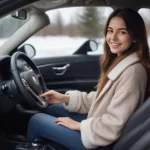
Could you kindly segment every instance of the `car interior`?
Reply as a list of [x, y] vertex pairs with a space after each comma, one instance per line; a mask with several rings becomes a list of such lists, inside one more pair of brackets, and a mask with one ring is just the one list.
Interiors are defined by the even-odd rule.
[[[54, 56], [54, 57], [49, 56], [43, 57], [35, 57], [38, 53], [35, 47], [30, 43], [25, 43], [29, 38], [46, 28], [53, 25], [53, 20], [48, 15], [47, 11], [50, 11], [67, 8], [72, 9], [76, 7], [78, 11], [82, 7], [99, 7], [100, 9], [103, 7], [109, 7], [112, 11], [118, 8], [132, 8], [140, 13], [139, 9], [148, 9], [143, 17], [144, 21], [148, 18], [150, 11], [150, 1], [144, 0], [79, 0], [20, 0], [15, 1], [11, 0], [6, 1], [4, 0], [0, 4], [0, 27], [1, 34], [10, 33], [5, 37], [0, 36], [0, 114], [0, 149], [5, 150], [68, 150], [64, 146], [46, 139], [41, 141], [36, 140], [31, 143], [27, 142], [26, 137], [28, 122], [33, 115], [39, 112], [45, 112], [48, 104], [40, 95], [49, 89], [53, 89], [59, 92], [64, 93], [69, 90], [78, 90], [88, 92], [95, 90], [95, 86], [98, 81], [101, 70], [99, 65], [101, 54], [89, 55], [89, 53], [98, 51], [96, 49], [103, 49], [100, 45], [100, 41], [93, 38], [87, 38], [75, 48], [71, 55]], [[134, 113], [130, 118], [127, 123], [120, 138], [115, 142], [112, 150], [150, 150], [150, 116], [149, 118], [150, 110], [150, 97], [147, 97], [144, 102]], [[44, 51], [44, 46], [51, 47], [53, 43], [50, 41], [40, 47], [42, 47], [41, 51]], [[7, 26], [6, 19], [10, 18], [9, 24], [10, 24], [8, 31], [2, 26]], [[146, 23], [147, 31], [150, 31], [149, 27], [150, 23]], [[54, 46], [60, 45], [61, 37], [59, 40]], [[68, 14], [64, 14], [65, 18], [68, 17]], [[68, 40], [68, 43], [63, 45], [71, 45]], [[18, 26], [14, 28], [16, 21]], [[35, 43], [40, 45], [37, 40]], [[39, 56], [43, 54], [40, 52]], [[100, 38], [103, 39], [104, 35]], [[76, 18], [72, 20], [78, 20]]]

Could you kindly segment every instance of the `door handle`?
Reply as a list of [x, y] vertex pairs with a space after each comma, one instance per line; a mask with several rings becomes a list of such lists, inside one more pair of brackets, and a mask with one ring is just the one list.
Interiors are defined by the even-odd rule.
[[61, 67], [52, 67], [52, 69], [55, 75], [64, 75], [64, 74], [70, 65], [71, 64], [66, 64], [65, 66]]

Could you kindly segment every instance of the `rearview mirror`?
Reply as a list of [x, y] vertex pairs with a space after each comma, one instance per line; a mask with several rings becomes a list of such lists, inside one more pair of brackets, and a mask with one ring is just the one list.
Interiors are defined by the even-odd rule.
[[27, 19], [27, 14], [26, 10], [22, 9], [23, 10], [19, 10], [11, 14], [12, 17], [18, 19], [24, 20]]

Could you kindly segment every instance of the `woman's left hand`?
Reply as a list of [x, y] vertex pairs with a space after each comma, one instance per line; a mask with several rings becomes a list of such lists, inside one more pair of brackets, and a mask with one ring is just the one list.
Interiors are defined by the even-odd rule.
[[80, 122], [78, 122], [74, 120], [70, 119], [72, 118], [66, 117], [60, 117], [55, 120], [55, 121], [58, 125], [62, 125], [69, 128], [73, 130], [80, 130]]

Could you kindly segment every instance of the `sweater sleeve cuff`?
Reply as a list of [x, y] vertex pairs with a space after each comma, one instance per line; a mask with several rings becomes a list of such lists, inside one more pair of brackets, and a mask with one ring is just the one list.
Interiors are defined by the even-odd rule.
[[64, 102], [64, 105], [65, 109], [71, 112], [76, 112], [76, 107], [78, 102], [77, 93], [76, 95], [77, 91], [69, 91], [64, 94], [66, 94], [70, 95], [70, 100], [68, 105], [67, 106]]
[[93, 149], [97, 147], [97, 146], [92, 144], [91, 137], [92, 137], [91, 124], [94, 119], [95, 118], [88, 118], [90, 119], [83, 120], [80, 125], [81, 135], [81, 139], [84, 146], [88, 149]]

